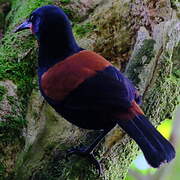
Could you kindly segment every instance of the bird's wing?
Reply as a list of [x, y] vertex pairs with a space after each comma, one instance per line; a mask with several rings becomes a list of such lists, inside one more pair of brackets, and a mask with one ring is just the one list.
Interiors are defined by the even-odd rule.
[[110, 63], [101, 56], [91, 51], [84, 50], [67, 58], [61, 62], [57, 63], [56, 65], [52, 67], [46, 72], [42, 75], [40, 84], [42, 89], [46, 95], [56, 101], [60, 101], [64, 99], [67, 95], [75, 89], [82, 83], [87, 79], [95, 75], [96, 75], [97, 71], [100, 71], [111, 65]]
[[121, 108], [126, 109], [131, 106], [131, 102], [134, 98], [134, 91], [127, 80], [122, 77], [117, 77], [122, 75], [117, 69], [112, 66], [108, 67], [102, 71], [97, 72], [97, 73], [94, 77], [89, 78], [82, 83], [73, 91], [67, 96], [66, 100], [66, 104], [77, 109], [78, 108], [87, 109], [85, 108], [100, 110], [107, 110], [114, 109], [115, 111], [116, 107], [118, 112]]
[[85, 108], [89, 107], [96, 108], [121, 108], [127, 108], [131, 106], [131, 102], [136, 98], [136, 90], [132, 84], [119, 70], [114, 67], [106, 60], [101, 56], [91, 51], [84, 50], [76, 54], [57, 64], [53, 67], [48, 70], [42, 77], [41, 84], [42, 89], [47, 96], [55, 101], [63, 101], [65, 98], [68, 104], [75, 108]]

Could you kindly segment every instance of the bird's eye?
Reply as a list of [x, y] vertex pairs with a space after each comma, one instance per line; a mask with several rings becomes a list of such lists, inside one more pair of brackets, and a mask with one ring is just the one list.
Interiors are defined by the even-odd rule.
[[34, 18], [34, 16], [32, 14], [29, 19], [30, 22], [32, 22]]

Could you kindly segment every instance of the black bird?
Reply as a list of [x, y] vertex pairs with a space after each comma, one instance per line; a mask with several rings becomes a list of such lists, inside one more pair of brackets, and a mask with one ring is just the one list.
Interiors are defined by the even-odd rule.
[[94, 52], [79, 47], [73, 35], [71, 25], [68, 18], [61, 8], [51, 5], [47, 5], [39, 8], [32, 12], [28, 19], [16, 29], [16, 32], [26, 29], [30, 29], [37, 39], [39, 44], [38, 73], [40, 90], [43, 96], [52, 107], [67, 120], [81, 128], [99, 130], [103, 130], [103, 132], [95, 141], [92, 145], [83, 150], [77, 149], [70, 153], [79, 153], [87, 156], [100, 168], [98, 163], [93, 156], [93, 151], [101, 139], [117, 124], [125, 130], [136, 142], [142, 150], [147, 161], [152, 167], [157, 168], [164, 162], [170, 162], [175, 156], [175, 151], [173, 147], [155, 128], [149, 121], [139, 106], [140, 98], [136, 89], [130, 80], [124, 76], [121, 72], [101, 56]]

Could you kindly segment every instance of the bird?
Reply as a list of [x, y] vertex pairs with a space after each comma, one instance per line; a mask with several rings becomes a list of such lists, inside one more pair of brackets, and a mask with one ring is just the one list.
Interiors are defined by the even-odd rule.
[[91, 145], [83, 149], [74, 148], [69, 154], [75, 153], [86, 156], [93, 161], [97, 168], [101, 169], [99, 163], [95, 158], [93, 154], [94, 150], [107, 133], [118, 124], [138, 145], [142, 151], [146, 160], [152, 167], [156, 168], [160, 167], [163, 163], [169, 163], [175, 156], [175, 150], [171, 143], [161, 135], [151, 123], [140, 107], [141, 97], [133, 84], [119, 69], [115, 67], [107, 60], [104, 57], [93, 51], [85, 49], [79, 46], [73, 34], [70, 20], [60, 7], [52, 5], [47, 5], [35, 9], [26, 20], [15, 29], [15, 33], [29, 28], [38, 42], [39, 47], [38, 56], [38, 79], [40, 92], [44, 98], [55, 110], [58, 113], [71, 123], [81, 128], [95, 130], [102, 130], [101, 134], [94, 141]]

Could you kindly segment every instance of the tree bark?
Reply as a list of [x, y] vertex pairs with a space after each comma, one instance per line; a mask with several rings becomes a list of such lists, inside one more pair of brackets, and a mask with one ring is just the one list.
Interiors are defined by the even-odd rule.
[[103, 168], [103, 173], [102, 177], [97, 178], [97, 173], [94, 167], [85, 159], [75, 155], [67, 159], [65, 157], [68, 149], [77, 146], [88, 146], [99, 133], [98, 131], [84, 130], [74, 126], [55, 113], [53, 109], [47, 105], [37, 89], [37, 84], [35, 75], [36, 61], [36, 52], [37, 46], [33, 37], [27, 32], [23, 32], [15, 35], [11, 31], [29, 15], [31, 11], [40, 6], [51, 3], [61, 6], [68, 14], [72, 20], [74, 25], [74, 33], [80, 45], [84, 48], [93, 50], [101, 54], [115, 65], [119, 67], [138, 87], [143, 98], [143, 109], [152, 122], [156, 126], [167, 117], [171, 118], [173, 112], [178, 102], [177, 96], [179, 95], [179, 73], [177, 68], [179, 55], [180, 41], [180, 34], [179, 11], [175, 5], [176, 10], [172, 8], [172, 3], [167, 0], [156, 1], [150, 0], [146, 1], [134, 0], [100, 0], [96, 1], [82, 0], [78, 1], [72, 0], [68, 3], [63, 3], [59, 1], [39, 1], [11, 0], [11, 10], [6, 18], [8, 26], [4, 37], [1, 41], [0, 54], [0, 95], [2, 96], [0, 112], [0, 136], [1, 140], [0, 145], [0, 174], [2, 177], [26, 180], [30, 179], [34, 180], [39, 179], [70, 179], [68, 180], [102, 179], [115, 180], [124, 179], [131, 163], [138, 153], [139, 149], [132, 139], [118, 127], [114, 128], [106, 137], [96, 150], [95, 155], [100, 161]]

